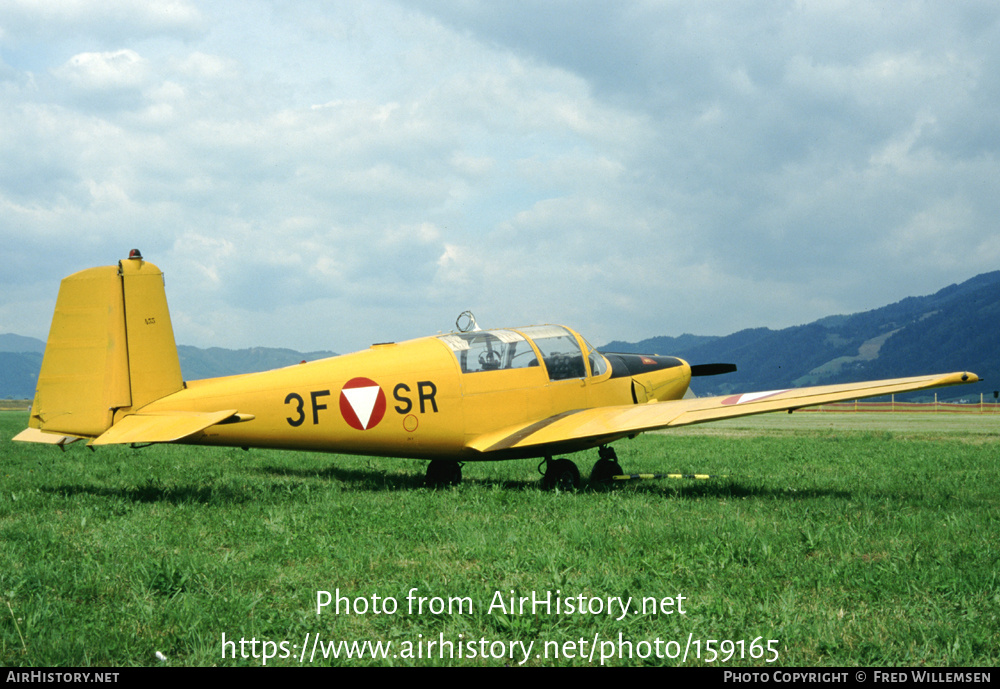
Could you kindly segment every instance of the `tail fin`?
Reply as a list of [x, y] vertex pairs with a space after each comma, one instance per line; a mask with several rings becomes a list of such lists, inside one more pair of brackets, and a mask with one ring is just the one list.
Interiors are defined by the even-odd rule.
[[87, 269], [62, 280], [28, 426], [44, 431], [84, 437], [98, 437], [123, 415], [136, 411], [150, 402], [179, 390], [184, 386], [165, 294], [162, 272], [153, 264], [144, 261], [135, 249], [129, 259], [114, 266]]

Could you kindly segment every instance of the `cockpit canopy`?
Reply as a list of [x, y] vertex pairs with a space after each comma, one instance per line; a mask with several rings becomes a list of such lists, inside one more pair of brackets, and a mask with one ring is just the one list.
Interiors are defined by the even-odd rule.
[[608, 363], [601, 354], [582, 338], [565, 327], [553, 325], [543, 325], [512, 329], [452, 333], [438, 337], [454, 352], [463, 373], [474, 373], [525, 368], [539, 365], [539, 355], [551, 380], [563, 380], [603, 375], [608, 369]]

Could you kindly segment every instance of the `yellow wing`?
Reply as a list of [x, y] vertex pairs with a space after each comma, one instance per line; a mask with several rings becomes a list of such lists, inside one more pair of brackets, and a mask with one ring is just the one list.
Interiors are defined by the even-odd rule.
[[979, 382], [978, 375], [966, 372], [953, 373], [825, 386], [779, 390], [704, 398], [696, 398], [586, 409], [563, 413], [538, 422], [482, 435], [469, 444], [469, 448], [482, 452], [514, 452], [548, 445], [570, 447], [586, 444], [589, 439], [604, 442], [646, 431], [776, 411], [787, 410], [841, 401], [940, 387]]

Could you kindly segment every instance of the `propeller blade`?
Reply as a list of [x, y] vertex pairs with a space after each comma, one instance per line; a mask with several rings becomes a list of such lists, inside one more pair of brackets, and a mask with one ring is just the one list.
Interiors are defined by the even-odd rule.
[[736, 364], [724, 363], [713, 363], [709, 364], [701, 364], [691, 366], [691, 373], [692, 377], [707, 376], [711, 376], [729, 373], [736, 372], [737, 368]]

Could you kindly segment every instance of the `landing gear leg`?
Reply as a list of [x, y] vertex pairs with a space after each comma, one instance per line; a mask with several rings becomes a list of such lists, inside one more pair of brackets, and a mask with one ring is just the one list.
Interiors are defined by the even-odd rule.
[[596, 485], [610, 485], [614, 482], [612, 476], [621, 475], [624, 473], [619, 463], [615, 450], [609, 446], [603, 446], [599, 448], [599, 458], [592, 469], [590, 476], [590, 483]]
[[[549, 490], [558, 489], [562, 491], [567, 491], [579, 488], [580, 484], [580, 477], [579, 470], [573, 462], [567, 459], [559, 459], [553, 460], [550, 456], [544, 459], [545, 469], [541, 482], [542, 490]], [[541, 470], [541, 464], [538, 469]]]
[[458, 485], [462, 481], [461, 465], [458, 461], [437, 459], [430, 462], [427, 468], [425, 483], [426, 486], [435, 488]]

